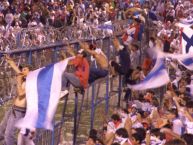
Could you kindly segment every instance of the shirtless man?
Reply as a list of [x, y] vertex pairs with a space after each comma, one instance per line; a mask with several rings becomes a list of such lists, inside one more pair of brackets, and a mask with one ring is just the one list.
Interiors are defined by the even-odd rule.
[[28, 66], [23, 66], [20, 70], [19, 68], [15, 63], [10, 57], [6, 56], [6, 60], [7, 62], [12, 68], [16, 73], [17, 75], [17, 95], [14, 99], [13, 101], [13, 105], [10, 112], [8, 117], [6, 121], [3, 122], [5, 123], [1, 123], [1, 126], [0, 133], [2, 133], [3, 135], [2, 131], [6, 131], [4, 133], [4, 139], [6, 145], [15, 145], [16, 141], [15, 137], [17, 129], [16, 130], [15, 124], [18, 120], [24, 117], [26, 110], [26, 105], [25, 88], [25, 81], [26, 77], [30, 70]]
[[90, 46], [86, 43], [79, 42], [81, 48], [83, 49], [94, 57], [96, 61], [97, 65], [96, 67], [90, 67], [89, 84], [90, 84], [96, 80], [100, 78], [102, 78], [106, 76], [107, 76], [108, 72], [108, 61], [106, 55], [100, 50], [102, 49], [95, 49], [97, 48], [93, 45], [90, 45]]

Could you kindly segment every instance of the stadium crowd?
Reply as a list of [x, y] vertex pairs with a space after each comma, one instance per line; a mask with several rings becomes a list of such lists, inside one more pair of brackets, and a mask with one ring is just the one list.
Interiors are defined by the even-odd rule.
[[[17, 37], [12, 32], [21, 30], [25, 28], [37, 27], [38, 28], [49, 26], [57, 28], [64, 26], [78, 26], [82, 29], [90, 27], [97, 29], [99, 24], [109, 21], [113, 21], [128, 20], [128, 25], [125, 29], [121, 39], [113, 38], [113, 46], [116, 51], [118, 59], [114, 59], [109, 62], [105, 53], [103, 52], [104, 48], [98, 48], [97, 43], [86, 43], [79, 41], [80, 49], [78, 52], [74, 52], [73, 47], [68, 45], [67, 51], [68, 55], [76, 57], [68, 63], [76, 68], [74, 73], [65, 72], [63, 76], [63, 83], [61, 97], [62, 98], [69, 94], [68, 90], [69, 82], [75, 87], [85, 88], [97, 79], [102, 78], [110, 74], [114, 76], [118, 74], [123, 76], [123, 85], [126, 89], [124, 99], [127, 105], [123, 108], [116, 109], [110, 119], [103, 126], [102, 131], [91, 130], [88, 140], [86, 144], [89, 145], [103, 144], [108, 145], [193, 145], [193, 112], [191, 88], [187, 87], [192, 84], [191, 72], [176, 61], [167, 59], [170, 76], [172, 81], [166, 85], [166, 90], [159, 101], [157, 92], [150, 90], [140, 92], [130, 89], [127, 85], [136, 84], [143, 80], [151, 70], [156, 62], [157, 55], [160, 50], [166, 53], [179, 54], [184, 53], [189, 53], [189, 48], [181, 49], [181, 24], [186, 25], [192, 30], [193, 23], [193, 2], [189, 0], [122, 0], [92, 1], [86, 0], [72, 1], [74, 0], [47, 2], [49, 1], [31, 0], [20, 1], [4, 0], [0, 4], [0, 35], [6, 38], [13, 37]], [[26, 107], [25, 100], [25, 92], [24, 85], [26, 76], [30, 70], [29, 66], [18, 67], [10, 57], [6, 56], [7, 61], [17, 74], [17, 84], [18, 98], [15, 99], [13, 106], [6, 114], [4, 119], [0, 125], [0, 139], [5, 139], [5, 145], [15, 145], [15, 122], [24, 116]], [[32, 138], [34, 138], [35, 130], [29, 130], [24, 128], [20, 132], [18, 139], [18, 145], [28, 145], [33, 144]], [[38, 33], [38, 41], [43, 41], [45, 35]], [[141, 41], [145, 41], [145, 48], [139, 45]], [[91, 55], [91, 63], [87, 59], [88, 54]], [[60, 54], [65, 58], [67, 54]], [[149, 38], [147, 41], [143, 39], [144, 37]]]

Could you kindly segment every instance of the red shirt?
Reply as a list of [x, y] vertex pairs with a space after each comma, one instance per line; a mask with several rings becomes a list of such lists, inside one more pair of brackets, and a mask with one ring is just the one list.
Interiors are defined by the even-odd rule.
[[80, 80], [81, 85], [85, 88], [88, 86], [89, 70], [89, 64], [86, 58], [79, 57], [77, 56], [76, 58], [72, 60], [73, 65], [77, 68], [76, 69], [75, 74]]

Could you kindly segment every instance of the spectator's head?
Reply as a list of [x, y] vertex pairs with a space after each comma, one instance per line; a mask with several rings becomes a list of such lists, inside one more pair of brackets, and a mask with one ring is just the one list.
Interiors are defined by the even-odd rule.
[[149, 90], [148, 90], [145, 95], [144, 98], [146, 101], [151, 102], [153, 98], [155, 93], [153, 91]]
[[136, 113], [137, 111], [137, 105], [135, 104], [134, 103], [131, 107], [131, 111], [132, 113]]
[[187, 101], [186, 105], [188, 112], [192, 114], [193, 112], [193, 101]]
[[146, 134], [145, 130], [142, 128], [138, 128], [134, 130], [136, 131], [134, 132], [136, 133], [132, 134], [133, 142], [135, 145], [140, 145], [145, 138]]
[[91, 50], [95, 50], [96, 48], [96, 44], [93, 44], [93, 43], [89, 45], [89, 49]]
[[116, 142], [111, 145], [120, 145], [120, 144]]
[[9, 13], [5, 15], [5, 20], [7, 24], [11, 24], [12, 23], [14, 19], [13, 14]]
[[114, 124], [117, 124], [121, 122], [121, 119], [119, 115], [117, 114], [113, 114], [111, 117], [112, 120]]
[[86, 145], [96, 145], [96, 138], [91, 138], [89, 137], [86, 143]]
[[131, 50], [135, 52], [135, 51], [139, 50], [139, 48], [137, 44], [132, 44]]
[[160, 129], [159, 128], [155, 128], [151, 130], [151, 135], [156, 137], [157, 138], [161, 140], [165, 138], [164, 134], [160, 132]]
[[186, 142], [180, 139], [175, 139], [170, 141], [169, 141], [164, 144], [166, 145], [187, 145]]
[[97, 130], [96, 129], [92, 129], [91, 131], [90, 129], [89, 136], [89, 137], [93, 138], [91, 137], [96, 137], [97, 135]]
[[185, 140], [188, 145], [193, 145], [193, 134], [184, 134], [181, 136], [183, 140]]
[[121, 128], [117, 130], [116, 133], [117, 136], [123, 138], [128, 138], [129, 137], [128, 134], [127, 130], [125, 128]]
[[21, 73], [25, 76], [27, 76], [30, 70], [32, 70], [32, 66], [28, 64], [22, 64], [24, 65], [20, 65], [19, 67], [21, 71]]
[[172, 109], [169, 111], [169, 115], [168, 113], [167, 117], [169, 120], [173, 120], [173, 119], [178, 117], [178, 113], [177, 109]]

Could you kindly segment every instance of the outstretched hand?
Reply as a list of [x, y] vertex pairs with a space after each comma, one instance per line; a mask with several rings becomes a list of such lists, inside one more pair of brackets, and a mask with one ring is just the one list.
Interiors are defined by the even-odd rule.
[[14, 61], [10, 56], [6, 54], [7, 55], [4, 55], [6, 61], [10, 63], [10, 62], [14, 62]]
[[68, 53], [73, 56], [75, 55], [75, 53], [73, 49], [69, 44], [67, 48], [67, 53]]
[[89, 47], [88, 43], [84, 42], [78, 41], [81, 48], [84, 49], [88, 50], [89, 48]]

